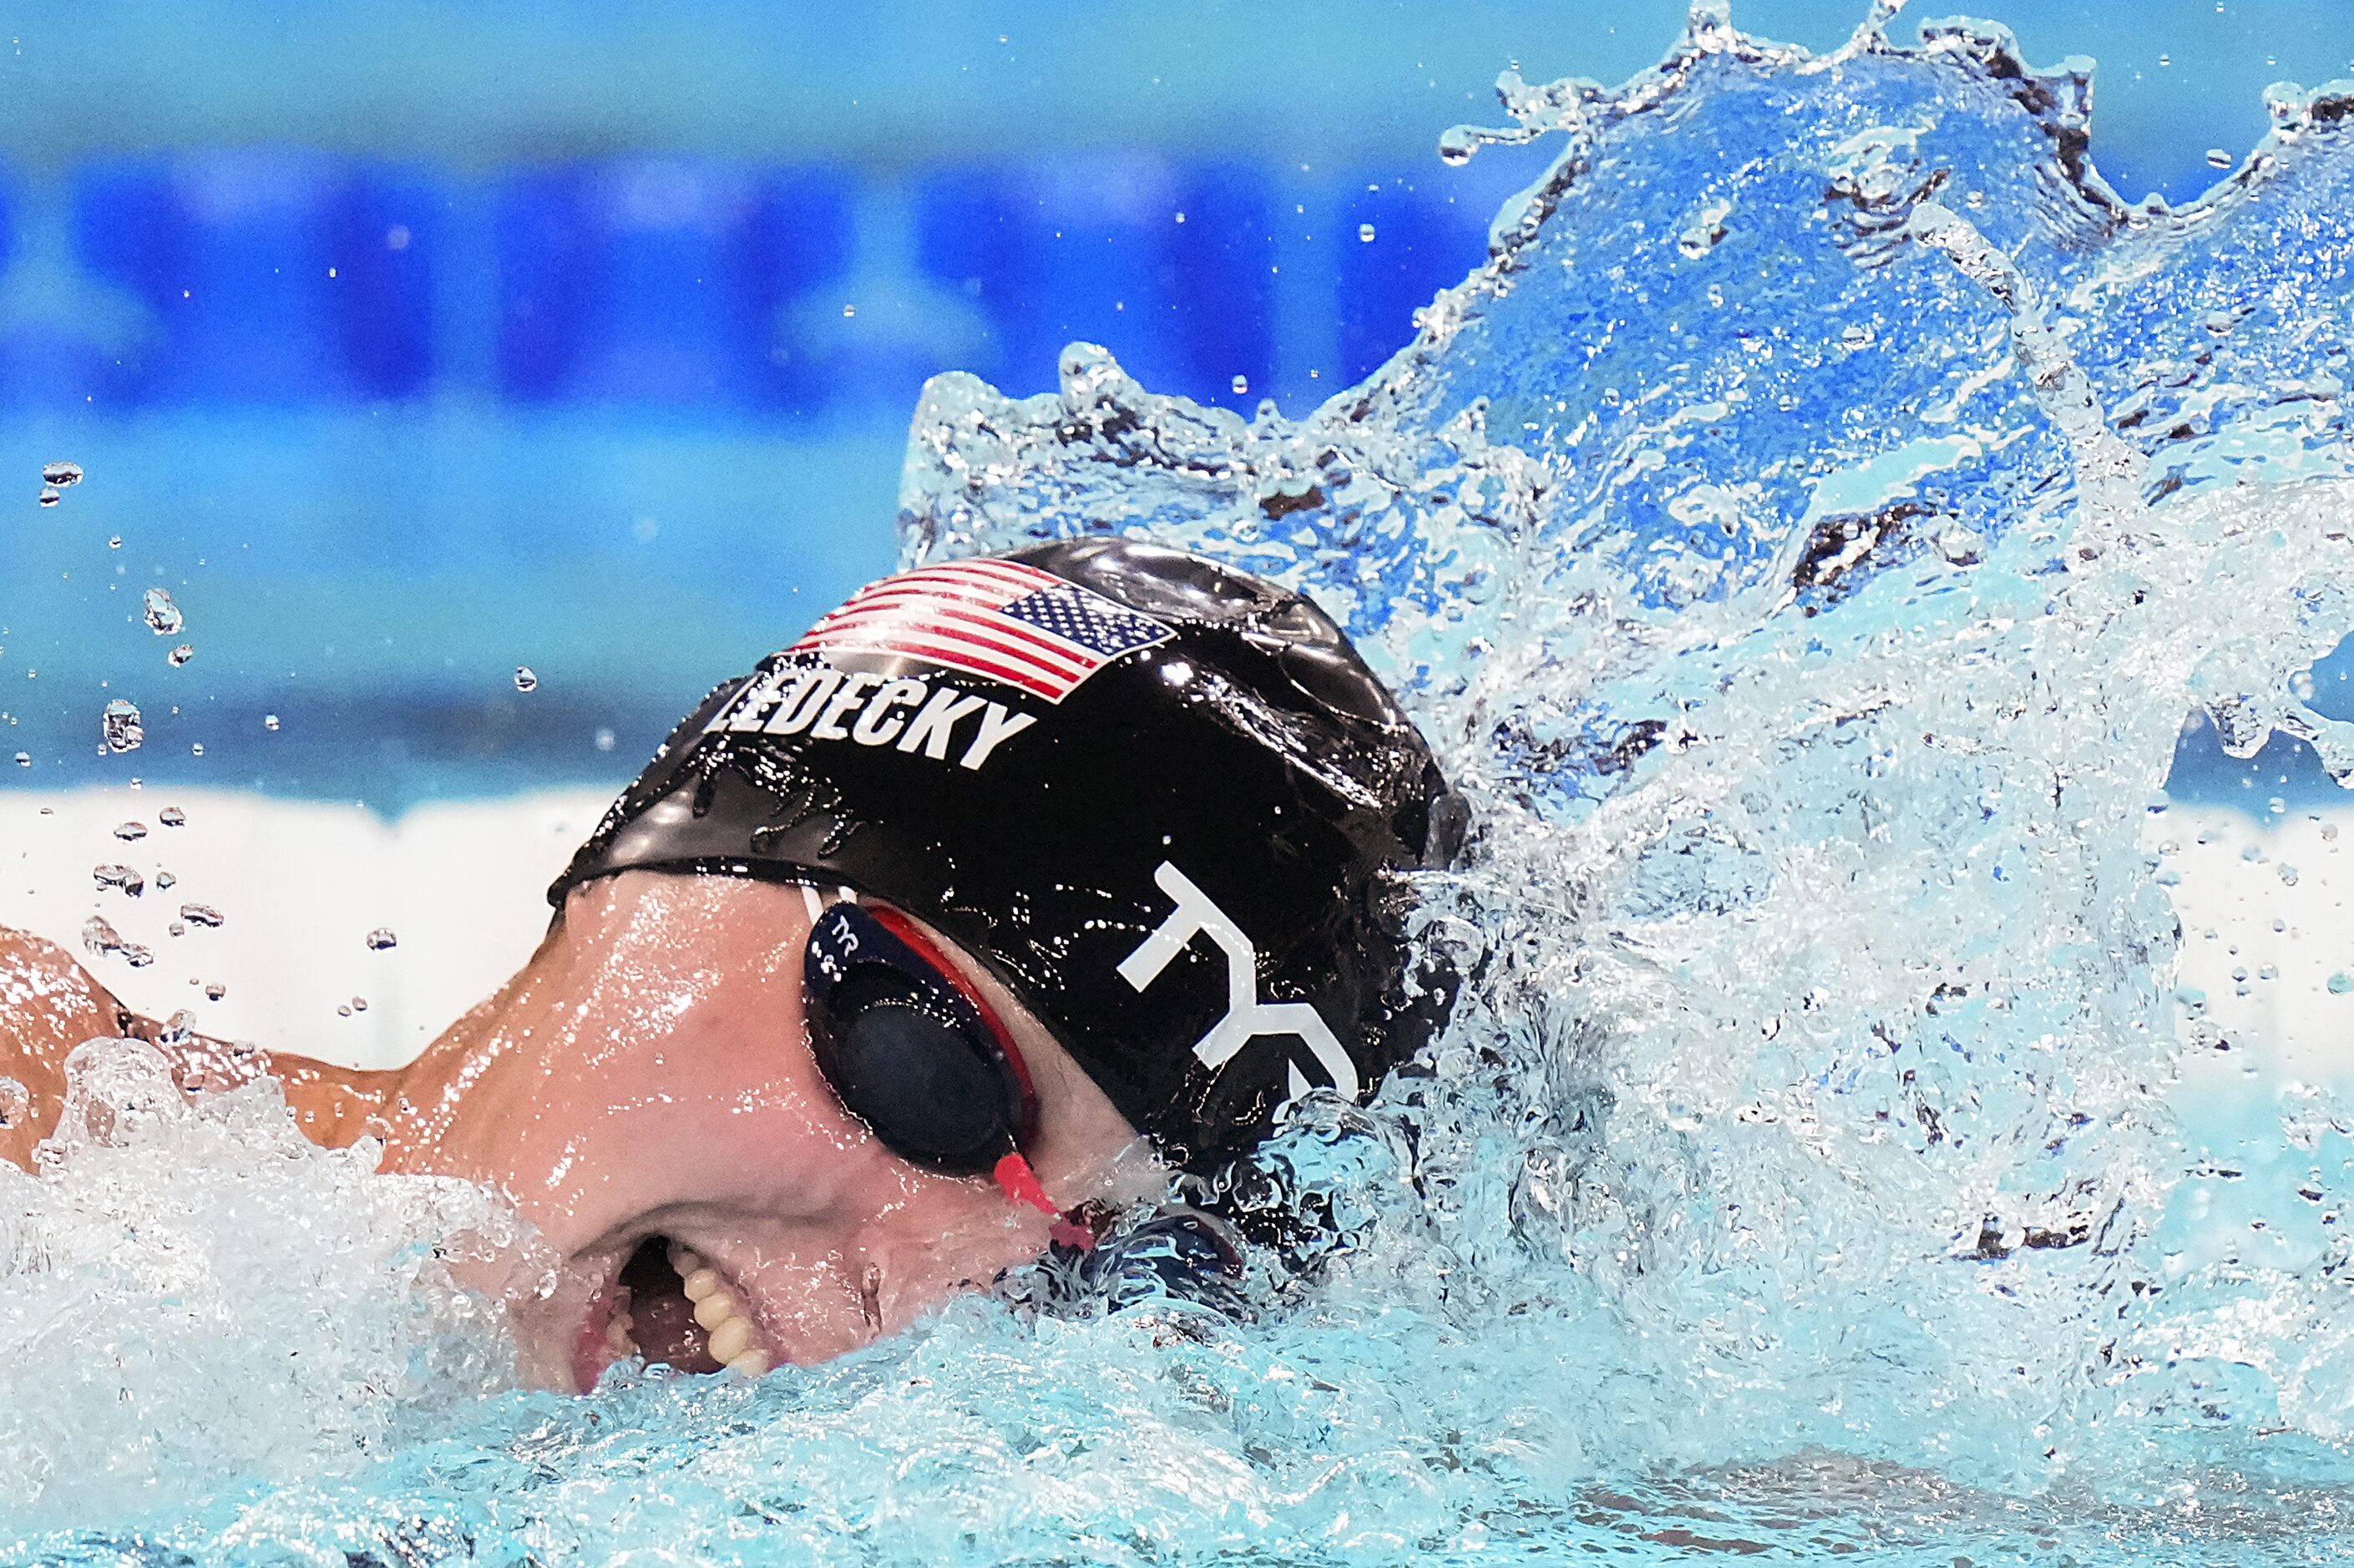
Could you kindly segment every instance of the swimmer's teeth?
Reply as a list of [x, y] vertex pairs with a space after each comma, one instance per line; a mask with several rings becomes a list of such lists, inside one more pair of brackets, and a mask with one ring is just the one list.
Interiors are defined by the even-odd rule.
[[642, 1353], [632, 1336], [634, 1324], [631, 1313], [625, 1308], [617, 1311], [609, 1321], [606, 1332], [606, 1346], [609, 1352], [617, 1359], [627, 1359]]
[[745, 1377], [757, 1378], [766, 1373], [772, 1365], [770, 1352], [756, 1340], [751, 1318], [716, 1273], [690, 1250], [673, 1244], [669, 1252], [670, 1262], [681, 1276], [683, 1292], [694, 1305], [694, 1319], [707, 1331], [707, 1348], [713, 1359]]

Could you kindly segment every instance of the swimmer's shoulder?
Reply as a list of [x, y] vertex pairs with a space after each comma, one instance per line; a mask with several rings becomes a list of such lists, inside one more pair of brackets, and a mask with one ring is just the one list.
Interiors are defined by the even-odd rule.
[[94, 1033], [120, 1033], [133, 1016], [62, 947], [29, 933], [0, 926], [0, 1038], [53, 1024], [70, 1030], [95, 1025]]
[[22, 1085], [28, 1103], [19, 1111], [17, 1096], [0, 1087], [0, 1108], [7, 1111], [9, 1125], [0, 1126], [0, 1158], [29, 1170], [33, 1145], [54, 1125], [62, 1100], [64, 1059], [73, 1047], [95, 1036], [124, 1034], [137, 1020], [63, 948], [28, 933], [0, 926], [0, 1075]]

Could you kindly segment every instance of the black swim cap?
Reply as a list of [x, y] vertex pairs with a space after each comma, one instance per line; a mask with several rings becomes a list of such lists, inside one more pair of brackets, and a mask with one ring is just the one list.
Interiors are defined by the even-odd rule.
[[748, 676], [722, 685], [679, 727], [549, 891], [556, 906], [582, 880], [638, 867], [845, 885], [919, 916], [993, 970], [1130, 1119], [1178, 1163], [1200, 1168], [1257, 1143], [1281, 1103], [1324, 1084], [1359, 1100], [1426, 1039], [1451, 999], [1452, 979], [1430, 970], [1411, 978], [1402, 925], [1412, 896], [1395, 872], [1446, 863], [1460, 842], [1465, 812], [1422, 738], [1332, 621], [1300, 595], [1200, 557], [1118, 538], [1094, 537], [918, 569], [871, 585]]

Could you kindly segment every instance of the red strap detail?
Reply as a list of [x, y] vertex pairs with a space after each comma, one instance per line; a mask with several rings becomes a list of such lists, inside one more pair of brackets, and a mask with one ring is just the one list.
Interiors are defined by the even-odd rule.
[[993, 1170], [994, 1178], [1011, 1202], [1029, 1205], [1051, 1217], [1050, 1236], [1054, 1242], [1083, 1251], [1092, 1247], [1096, 1238], [1092, 1229], [1058, 1211], [1043, 1188], [1033, 1168], [1019, 1152], [1002, 1156]]
[[1035, 1173], [1023, 1156], [1017, 1152], [1005, 1154], [997, 1163], [993, 1172], [995, 1180], [1009, 1200], [1017, 1204], [1027, 1204], [1050, 1216], [1059, 1217], [1059, 1211], [1045, 1193]]

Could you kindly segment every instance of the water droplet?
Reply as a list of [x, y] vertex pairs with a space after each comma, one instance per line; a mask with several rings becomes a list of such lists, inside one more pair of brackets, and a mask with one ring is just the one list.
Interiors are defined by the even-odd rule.
[[0, 1077], [0, 1128], [17, 1126], [30, 1112], [30, 1095], [25, 1085], [11, 1077]]
[[349, 1005], [355, 1012], [366, 1012], [368, 1005], [366, 1000], [363, 997], [355, 995], [352, 999]]
[[77, 463], [60, 461], [45, 464], [41, 473], [45, 483], [63, 489], [80, 482], [84, 476], [84, 470]]
[[194, 657], [195, 650], [191, 644], [183, 643], [171, 650], [167, 656], [168, 662], [175, 667], [183, 666]]
[[338, 1015], [346, 1018], [352, 1016], [352, 1008], [346, 1003], [338, 1006], [337, 1010]]
[[167, 806], [159, 812], [158, 821], [161, 826], [167, 828], [175, 828], [185, 825], [186, 815], [183, 810], [175, 806]]
[[2354, 991], [2354, 978], [2341, 971], [2329, 975], [2327, 983], [2327, 990], [2333, 994], [2343, 995]]
[[38, 504], [44, 507], [52, 507], [58, 504], [61, 498], [61, 491], [54, 485], [44, 485], [37, 496]]
[[843, 309], [843, 315], [846, 319], [854, 317], [856, 308], [854, 304], [845, 303]]
[[168, 923], [166, 929], [169, 936], [177, 938], [185, 935], [186, 930], [185, 923], [175, 919]]
[[2158, 57], [2158, 63], [2161, 68], [2169, 67], [2171, 63], [2170, 55], [2162, 53]]
[[1372, 243], [1376, 238], [1376, 229], [1373, 224], [1367, 222], [1360, 225], [1358, 228], [1358, 238], [1362, 243]]
[[94, 958], [119, 954], [132, 968], [143, 968], [154, 962], [152, 951], [143, 946], [125, 939], [101, 916], [93, 916], [85, 921], [81, 933], [84, 948]]
[[397, 947], [398, 938], [395, 933], [387, 927], [378, 927], [370, 931], [364, 940], [370, 950], [380, 951]]
[[181, 918], [192, 924], [208, 928], [219, 928], [224, 923], [224, 916], [217, 910], [208, 906], [198, 903], [186, 903], [182, 906], [179, 912]]
[[158, 1033], [156, 1044], [167, 1049], [187, 1045], [196, 1032], [196, 1019], [194, 1013], [186, 1008], [175, 1011]]
[[167, 890], [175, 885], [177, 878], [170, 871], [159, 869], [155, 874], [154, 885], [159, 892]]
[[514, 682], [516, 691], [528, 693], [535, 689], [539, 679], [534, 671], [526, 666], [518, 666], [514, 672]]
[[202, 742], [192, 743], [191, 749], [191, 755], [195, 757], [201, 757], [205, 755], [205, 749]]
[[1232, 378], [1231, 386], [1233, 392], [1237, 396], [1246, 394], [1249, 388], [1248, 379], [1246, 376], [1238, 374]]
[[167, 589], [160, 587], [150, 587], [143, 593], [143, 612], [145, 620], [152, 631], [160, 636], [176, 635], [183, 629], [185, 618]]
[[594, 744], [599, 752], [610, 752], [614, 749], [616, 739], [614, 732], [610, 728], [601, 727], [595, 732]]
[[117, 888], [134, 899], [141, 896], [144, 889], [144, 880], [135, 869], [122, 864], [103, 863], [94, 867], [92, 874], [97, 889], [101, 892]]
[[1451, 166], [1459, 166], [1468, 162], [1477, 148], [1478, 142], [1470, 128], [1458, 125], [1442, 133], [1438, 144], [1438, 154], [1442, 161]]
[[135, 821], [127, 821], [119, 824], [114, 830], [114, 836], [124, 842], [135, 842], [144, 838], [148, 832], [144, 824]]
[[225, 996], [227, 988], [222, 982], [207, 982], [203, 988], [204, 994], [208, 1001], [218, 1001]]
[[28, 768], [32, 765], [33, 759], [29, 752], [20, 751], [15, 754], [15, 760], [16, 765], [21, 768]]
[[2233, 162], [2232, 155], [2228, 151], [2221, 148], [2210, 148], [2205, 154], [2206, 160], [2211, 166], [2220, 169], [2231, 167]]
[[273, 732], [278, 731], [281, 726], [279, 716], [273, 713], [265, 715], [263, 718], [263, 726], [266, 730]]
[[113, 535], [107, 540], [108, 547], [112, 550], [120, 550], [122, 546], [122, 537], [119, 535]]
[[101, 738], [107, 749], [118, 755], [137, 749], [143, 741], [143, 725], [139, 709], [126, 699], [117, 698], [107, 702], [101, 715]]

